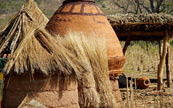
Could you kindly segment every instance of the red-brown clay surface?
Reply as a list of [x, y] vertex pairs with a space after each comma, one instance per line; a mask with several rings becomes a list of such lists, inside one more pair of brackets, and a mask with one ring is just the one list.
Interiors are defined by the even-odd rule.
[[144, 89], [149, 88], [149, 87], [151, 83], [149, 78], [147, 77], [143, 77], [145, 76], [138, 78], [137, 81], [137, 87], [141, 89]]
[[121, 93], [120, 92], [119, 87], [118, 80], [111, 80], [112, 87], [113, 91], [113, 96], [114, 94], [115, 99], [117, 102], [122, 101]]
[[[114, 57], [118, 57], [122, 58], [121, 61], [118, 61], [118, 65], [115, 60], [114, 63], [111, 62], [111, 64], [115, 64], [117, 65], [113, 67], [112, 65], [113, 71], [110, 73], [116, 76], [120, 75], [122, 72], [122, 66], [124, 65], [125, 59], [123, 56], [122, 48], [116, 34], [108, 21], [106, 17], [100, 9], [92, 2], [82, 2], [82, 0], [67, 0], [72, 2], [69, 3], [67, 3], [61, 6], [54, 14], [48, 23], [46, 27], [46, 28], [50, 33], [62, 36], [64, 36], [68, 34], [68, 32], [81, 32], [85, 34], [87, 36], [96, 36], [107, 39], [106, 40], [107, 52], [109, 59], [111, 59]], [[79, 1], [81, 2], [73, 2], [74, 1]], [[119, 66], [118, 69], [116, 66]]]
[[79, 108], [78, 101], [77, 79], [73, 76], [67, 77], [55, 75], [50, 78], [37, 74], [38, 75], [34, 75], [35, 80], [30, 81], [29, 77], [26, 76], [28, 75], [13, 75], [11, 76], [9, 84], [7, 84], [7, 82], [9, 78], [9, 76], [6, 77], [5, 88], [8, 85], [8, 88], [4, 90], [3, 108], [11, 108], [18, 107], [25, 97], [27, 94], [30, 100], [34, 99], [36, 100], [45, 106], [49, 108], [57, 108], [55, 107], [64, 108], [69, 108], [73, 106], [75, 108]]

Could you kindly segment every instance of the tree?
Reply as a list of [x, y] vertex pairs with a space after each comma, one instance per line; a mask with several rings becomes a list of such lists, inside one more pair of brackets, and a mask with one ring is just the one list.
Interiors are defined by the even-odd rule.
[[123, 10], [124, 13], [132, 13], [136, 14], [141, 13], [159, 13], [163, 12], [161, 13], [173, 14], [173, 1], [171, 0], [114, 0], [114, 4]]

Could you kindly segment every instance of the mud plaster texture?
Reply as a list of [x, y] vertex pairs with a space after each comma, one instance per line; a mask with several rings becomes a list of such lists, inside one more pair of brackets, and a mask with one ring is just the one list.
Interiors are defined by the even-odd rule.
[[[122, 68], [125, 62], [125, 58], [126, 59], [123, 55], [122, 48], [116, 34], [108, 21], [104, 14], [100, 9], [101, 8], [97, 7], [95, 3], [91, 2], [70, 2], [72, 3], [67, 3], [63, 5], [57, 10], [49, 21], [46, 27], [46, 28], [50, 33], [58, 35], [63, 36], [67, 35], [69, 32], [81, 32], [85, 34], [87, 36], [96, 36], [101, 38], [105, 38], [106, 40], [107, 54], [109, 58], [110, 64], [116, 64], [108, 68], [111, 68], [110, 74], [116, 76], [118, 76], [122, 74]], [[116, 60], [116, 61], [114, 60], [115, 58]]]
[[119, 86], [118, 79], [114, 79], [116, 80], [110, 80], [112, 85], [113, 93], [113, 94], [115, 98], [116, 102], [122, 101], [121, 92], [120, 94]]
[[[12, 75], [10, 79], [11, 80], [9, 80], [9, 76], [6, 76], [5, 83], [4, 95], [3, 104], [3, 108], [17, 108], [27, 95], [28, 95], [29, 99], [28, 101], [34, 99], [36, 100], [45, 106], [49, 108], [79, 108], [78, 99], [78, 84], [76, 79], [74, 76], [70, 76], [66, 77], [62, 75], [58, 75], [44, 76], [40, 74], [35, 74], [34, 76], [34, 80], [30, 80], [30, 77], [27, 75]], [[9, 83], [9, 84], [6, 83], [9, 81]]]

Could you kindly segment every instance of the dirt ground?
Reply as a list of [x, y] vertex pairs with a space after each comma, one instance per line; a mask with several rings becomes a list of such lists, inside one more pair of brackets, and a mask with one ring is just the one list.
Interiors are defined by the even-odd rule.
[[[130, 91], [130, 89], [129, 89], [129, 93], [127, 93], [127, 89], [125, 88], [120, 88], [121, 93], [123, 101], [117, 103], [117, 108], [173, 108], [173, 86], [172, 84], [171, 88], [167, 88], [166, 81], [164, 81], [164, 89], [161, 91], [159, 91], [155, 90], [157, 86], [157, 83], [151, 83], [150, 87], [147, 89], [136, 89], [136, 91], [134, 86], [133, 88], [133, 92]], [[141, 76], [148, 76], [150, 78], [156, 78], [156, 77], [157, 76], [152, 74], [154, 73], [150, 73], [148, 71], [147, 73], [137, 74], [133, 73], [133, 75], [128, 73], [127, 72], [126, 77], [130, 77], [137, 78]], [[156, 76], [154, 77], [152, 76]], [[130, 95], [127, 95], [128, 94]], [[128, 97], [130, 98], [127, 98]]]

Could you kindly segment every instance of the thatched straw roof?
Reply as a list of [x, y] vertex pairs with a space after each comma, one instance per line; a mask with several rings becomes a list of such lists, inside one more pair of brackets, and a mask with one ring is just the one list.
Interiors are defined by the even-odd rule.
[[0, 51], [1, 57], [6, 53], [10, 54], [14, 52], [18, 45], [21, 41], [26, 35], [28, 33], [39, 26], [43, 27], [43, 29], [46, 25], [48, 21], [48, 19], [41, 11], [37, 6], [35, 2], [32, 0], [28, 0], [28, 1], [22, 8], [12, 19], [7, 26], [5, 26], [3, 30], [0, 33]]
[[[113, 28], [117, 34], [120, 40], [125, 40], [128, 38], [121, 38], [123, 37], [127, 37], [127, 35], [132, 36], [145, 36], [145, 39], [141, 39], [144, 37], [141, 38], [135, 37], [135, 39], [132, 38], [132, 40], [147, 40], [149, 39], [154, 40], [159, 40], [163, 39], [164, 35], [165, 35], [165, 31], [166, 29], [169, 31], [170, 37], [173, 35], [173, 17], [172, 15], [164, 14], [140, 14], [136, 15], [132, 14], [116, 14], [118, 15], [113, 15], [107, 16], [107, 17]], [[137, 33], [134, 33], [135, 32]], [[155, 38], [156, 36], [156, 39]]]
[[3, 71], [5, 73], [15, 72], [19, 74], [27, 72], [32, 74], [37, 71], [42, 72], [45, 74], [47, 74], [55, 72], [62, 73], [70, 75], [73, 71], [79, 79], [80, 76], [79, 73], [84, 71], [87, 72], [91, 70], [87, 68], [85, 68], [85, 64], [81, 62], [68, 50], [52, 38], [52, 37], [46, 30], [42, 29], [40, 29], [45, 27], [48, 21], [48, 20], [45, 16], [39, 9], [33, 0], [29, 0], [27, 4], [24, 6], [22, 8], [15, 16], [8, 25], [2, 32], [0, 36], [0, 51], [1, 57], [8, 55], [6, 58], [8, 59]]
[[91, 69], [87, 67], [87, 65], [82, 62], [75, 57], [72, 52], [71, 52], [64, 47], [60, 44], [58, 44], [62, 42], [57, 42], [46, 30], [39, 28], [36, 30], [34, 30], [27, 34], [19, 44], [15, 51], [8, 57], [8, 60], [3, 70], [3, 72], [7, 73], [7, 74], [11, 72], [15, 72], [19, 74], [26, 72], [28, 72], [32, 74], [37, 71], [42, 72], [47, 75], [48, 74], [58, 72], [58, 73], [62, 73], [66, 75], [68, 75], [72, 74], [73, 71], [77, 77], [80, 78], [80, 73], [83, 72], [87, 72], [91, 70]]
[[118, 25], [119, 24], [131, 24], [135, 23], [144, 24], [166, 24], [173, 25], [173, 17], [172, 15], [164, 14], [115, 14], [117, 15], [112, 15], [108, 16], [108, 19], [112, 25], [113, 23]]

